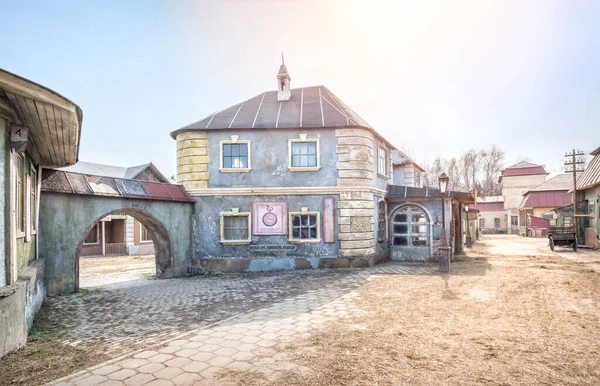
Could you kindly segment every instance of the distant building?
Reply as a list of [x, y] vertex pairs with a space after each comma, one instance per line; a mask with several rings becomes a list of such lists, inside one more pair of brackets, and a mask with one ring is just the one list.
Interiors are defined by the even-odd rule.
[[[105, 217], [89, 231], [83, 243], [80, 256], [130, 255], [151, 255], [155, 252], [152, 240], [146, 228], [136, 219], [130, 216], [122, 214], [118, 214]], [[67, 172], [124, 179], [163, 183], [167, 184], [172, 182], [151, 162], [146, 164], [129, 167], [124, 167], [79, 161], [76, 165], [60, 169]]]
[[[552, 178], [540, 185], [532, 189], [524, 194], [519, 209], [519, 213], [520, 223], [525, 223], [525, 235], [530, 236], [546, 236], [548, 226], [556, 226], [556, 215], [554, 209], [565, 206], [572, 202], [572, 196], [569, 192], [573, 185], [573, 175], [568, 173], [563, 173]], [[536, 220], [538, 219], [543, 219], [547, 221]]]
[[477, 205], [474, 207], [480, 210], [480, 216], [479, 225], [481, 230], [485, 232], [506, 233], [518, 233], [520, 229], [524, 232], [526, 225], [526, 218], [519, 219], [519, 208], [523, 199], [523, 195], [532, 189], [542, 184], [546, 181], [546, 177], [549, 173], [545, 171], [544, 166], [523, 161], [502, 170], [499, 178], [499, 182], [501, 187], [502, 196], [477, 197]]
[[393, 169], [393, 184], [396, 185], [412, 187], [418, 188], [422, 188], [424, 183], [423, 178], [425, 170], [403, 152], [396, 149], [391, 152]]

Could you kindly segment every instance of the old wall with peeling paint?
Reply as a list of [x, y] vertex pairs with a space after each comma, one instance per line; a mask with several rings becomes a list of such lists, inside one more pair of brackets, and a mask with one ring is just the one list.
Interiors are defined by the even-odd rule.
[[9, 198], [10, 184], [9, 177], [10, 153], [5, 150], [8, 148], [8, 130], [6, 121], [0, 118], [0, 148], [2, 153], [0, 157], [0, 287], [7, 285], [9, 281], [9, 262], [10, 256], [8, 240], [10, 236], [9, 229]]
[[[78, 246], [88, 227], [111, 211], [119, 210], [135, 217], [140, 217], [152, 235], [160, 238], [158, 225], [143, 219], [136, 211], [142, 211], [157, 220], [167, 230], [173, 252], [173, 265], [164, 277], [181, 276], [185, 274], [190, 262], [192, 253], [191, 236], [191, 228], [193, 204], [189, 203], [155, 201], [96, 196], [79, 196], [45, 192], [41, 194], [40, 213], [40, 238], [39, 243], [40, 257], [46, 258], [48, 290], [51, 294], [74, 292], [75, 288], [76, 253]], [[155, 244], [164, 242], [164, 240], [155, 239]], [[160, 269], [160, 260], [156, 266]]]
[[[260, 130], [208, 131], [208, 153], [209, 157], [208, 170], [210, 177], [208, 184], [208, 188], [224, 187], [228, 188], [243, 187], [335, 186], [338, 174], [336, 167], [336, 138], [334, 130], [318, 130], [312, 129], [290, 130]], [[289, 170], [288, 149], [288, 139], [298, 139], [300, 133], [306, 133], [308, 139], [319, 137], [321, 170], [308, 172], [293, 172]], [[232, 135], [238, 135], [240, 140], [250, 140], [251, 156], [251, 171], [246, 173], [223, 173], [219, 172], [220, 158], [220, 140], [230, 140]]]
[[[220, 243], [220, 212], [230, 212], [232, 208], [239, 208], [240, 212], [252, 212], [253, 202], [286, 202], [288, 206], [288, 212], [300, 212], [302, 207], [306, 207], [310, 211], [321, 211], [321, 228], [323, 228], [323, 212], [322, 203], [324, 197], [334, 197], [336, 207], [339, 196], [329, 195], [309, 195], [295, 196], [290, 196], [228, 196], [198, 197], [194, 217], [194, 258], [246, 258], [277, 257], [281, 258], [298, 256], [309, 257], [337, 257], [338, 242], [331, 243], [305, 244], [293, 244], [297, 249], [290, 251], [281, 251], [268, 253], [264, 251], [252, 251], [248, 245], [225, 245]], [[252, 234], [252, 245], [289, 245], [288, 235], [265, 236]], [[338, 234], [339, 227], [336, 220], [335, 234]], [[323, 229], [320, 236], [323, 240]]]

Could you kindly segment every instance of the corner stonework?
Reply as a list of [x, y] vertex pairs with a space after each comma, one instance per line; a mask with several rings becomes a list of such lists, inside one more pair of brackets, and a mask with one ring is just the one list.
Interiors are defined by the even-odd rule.
[[209, 172], [207, 172], [209, 159], [208, 152], [208, 144], [207, 133], [204, 131], [194, 131], [192, 132], [185, 132], [177, 135], [177, 181], [182, 184], [185, 188], [208, 188]]

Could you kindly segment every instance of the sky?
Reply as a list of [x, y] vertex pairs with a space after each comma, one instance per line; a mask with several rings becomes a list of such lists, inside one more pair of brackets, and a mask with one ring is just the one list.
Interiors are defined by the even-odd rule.
[[467, 1], [175, 1], [110, 1], [0, 1], [0, 67], [58, 91], [81, 107], [84, 115], [79, 160], [125, 166], [153, 162], [169, 177], [176, 172], [175, 142], [168, 133], [208, 115], [276, 87], [276, 77], [283, 50], [293, 87], [325, 85], [383, 136], [418, 161], [456, 156], [471, 148], [489, 148], [493, 143], [506, 152], [505, 167], [525, 158], [547, 166], [548, 171], [560, 172], [564, 153], [574, 148], [589, 152], [600, 146], [600, 2], [591, 0]]

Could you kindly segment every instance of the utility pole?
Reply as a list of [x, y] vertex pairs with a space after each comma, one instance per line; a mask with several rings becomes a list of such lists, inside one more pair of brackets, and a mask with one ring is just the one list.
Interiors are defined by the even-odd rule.
[[573, 149], [571, 153], [565, 153], [565, 156], [568, 160], [564, 162], [566, 172], [572, 171], [573, 177], [573, 191], [572, 195], [573, 215], [573, 228], [576, 236], [578, 232], [577, 227], [577, 206], [576, 208], [577, 201], [576, 197], [577, 191], [576, 187], [577, 183], [577, 173], [583, 172], [585, 161], [585, 153], [582, 151]]

